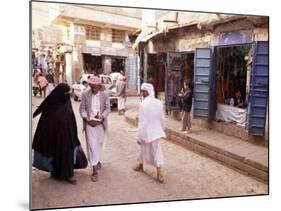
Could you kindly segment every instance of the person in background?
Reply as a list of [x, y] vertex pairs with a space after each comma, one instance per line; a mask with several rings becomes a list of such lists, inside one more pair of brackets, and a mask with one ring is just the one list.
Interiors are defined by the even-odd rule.
[[40, 94], [42, 97], [42, 93], [43, 91], [43, 96], [45, 99], [46, 95], [46, 91], [48, 83], [48, 82], [45, 76], [41, 73], [40, 73], [38, 78], [37, 83], [39, 86]]
[[91, 178], [93, 182], [98, 182], [98, 171], [101, 167], [101, 163], [103, 148], [105, 140], [105, 134], [108, 127], [107, 118], [110, 112], [110, 105], [109, 98], [107, 93], [101, 90], [101, 82], [100, 78], [96, 76], [93, 76], [87, 80], [90, 88], [83, 92], [81, 99], [81, 103], [79, 109], [80, 115], [83, 120], [83, 131], [85, 131], [87, 145], [88, 159], [90, 164], [93, 168], [93, 172]]
[[40, 68], [39, 70], [38, 65], [35, 65], [33, 71], [32, 75], [34, 83], [36, 83], [37, 85], [38, 78], [40, 74]]
[[74, 149], [76, 146], [80, 146], [80, 142], [78, 138], [76, 121], [70, 98], [70, 87], [66, 84], [61, 83], [48, 95], [33, 114], [33, 118], [40, 114], [41, 114], [35, 133], [33, 141], [32, 148], [46, 158], [51, 158], [52, 160], [53, 171], [51, 172], [51, 176], [56, 179], [65, 180], [73, 185], [77, 181], [73, 178], [74, 174]]
[[117, 91], [116, 95], [118, 98], [118, 113], [119, 115], [123, 115], [125, 112], [125, 108], [126, 92], [126, 80], [127, 80], [125, 76], [123, 76], [117, 81], [116, 86], [116, 91]]
[[241, 92], [238, 88], [235, 93], [234, 102], [234, 106], [236, 107], [243, 108], [244, 106], [244, 102], [242, 98]]
[[152, 84], [146, 83], [141, 84], [141, 93], [144, 99], [140, 106], [139, 115], [139, 119], [137, 133], [137, 142], [140, 146], [140, 153], [138, 159], [138, 165], [134, 169], [135, 171], [142, 172], [144, 171], [144, 163], [146, 163], [155, 166], [157, 171], [157, 181], [161, 183], [164, 182], [163, 174], [162, 173], [161, 168], [163, 165], [163, 157], [161, 145], [160, 143], [161, 139], [167, 137], [164, 131], [165, 125], [165, 120], [163, 106], [160, 100], [156, 99], [154, 89]]
[[182, 126], [181, 131], [183, 131], [186, 133], [190, 133], [191, 131], [191, 117], [192, 99], [192, 92], [190, 82], [187, 80], [185, 80], [184, 83], [184, 87], [181, 94], [180, 93], [182, 104], [182, 112], [183, 110], [182, 119]]
[[49, 69], [48, 74], [46, 76], [47, 81], [48, 81], [47, 89], [46, 91], [48, 96], [54, 88], [54, 75], [51, 69]]

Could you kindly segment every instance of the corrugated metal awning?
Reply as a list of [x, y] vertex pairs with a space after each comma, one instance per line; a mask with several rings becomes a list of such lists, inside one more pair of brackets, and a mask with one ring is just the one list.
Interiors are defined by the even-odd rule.
[[155, 36], [162, 33], [161, 31], [153, 31], [148, 29], [144, 29], [139, 35], [136, 40], [132, 47], [134, 49], [136, 49], [138, 46], [140, 42], [146, 42]]
[[94, 56], [101, 56], [101, 49], [96, 47], [93, 47], [83, 46], [82, 51], [82, 53], [85, 53], [90, 54]]

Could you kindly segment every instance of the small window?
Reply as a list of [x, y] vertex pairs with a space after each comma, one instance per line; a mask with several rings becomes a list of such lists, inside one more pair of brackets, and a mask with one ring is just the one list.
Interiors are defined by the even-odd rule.
[[120, 30], [112, 29], [112, 42], [116, 42], [121, 43], [123, 42], [125, 38], [125, 34], [124, 31]]
[[101, 29], [98, 27], [89, 25], [85, 25], [86, 35], [86, 39], [91, 40], [100, 40]]

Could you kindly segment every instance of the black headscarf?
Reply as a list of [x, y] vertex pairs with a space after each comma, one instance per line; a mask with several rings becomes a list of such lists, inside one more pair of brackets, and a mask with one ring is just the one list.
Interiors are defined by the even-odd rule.
[[71, 106], [71, 111], [72, 109], [71, 103], [70, 101], [70, 97], [69, 93], [70, 89], [69, 85], [64, 83], [60, 83], [45, 99], [40, 105], [34, 113], [33, 116], [33, 118], [40, 114], [41, 113], [48, 110], [54, 109], [60, 106], [61, 105], [68, 104], [68, 106]]
[[77, 132], [77, 126], [75, 116], [73, 111], [69, 93], [71, 89], [68, 84], [60, 83], [40, 105], [34, 113], [32, 117], [35, 117], [41, 113], [40, 119], [37, 126], [34, 137], [32, 146], [34, 150], [40, 153], [44, 156], [53, 158], [53, 164], [56, 176], [60, 178], [65, 178], [73, 176], [73, 153], [74, 147], [80, 145]]

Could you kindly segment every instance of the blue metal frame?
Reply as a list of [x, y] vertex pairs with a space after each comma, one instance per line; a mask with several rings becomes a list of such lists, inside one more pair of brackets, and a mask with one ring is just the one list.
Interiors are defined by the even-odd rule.
[[139, 67], [139, 57], [140, 56], [136, 55], [136, 85], [135, 83], [136, 87], [137, 93], [140, 93], [140, 90], [139, 92], [140, 88], [140, 82]]
[[136, 68], [135, 64], [136, 60], [135, 61], [135, 56], [129, 56], [128, 58], [129, 74], [129, 82], [128, 80], [129, 86], [134, 86], [134, 83], [136, 79], [134, 76], [134, 74], [136, 71], [135, 66]]
[[269, 75], [269, 55], [268, 42], [264, 41], [260, 41], [255, 43], [254, 51], [252, 77], [251, 85], [250, 90], [250, 95], [248, 109], [248, 123], [247, 127], [250, 134], [260, 136], [264, 136], [267, 107], [268, 99]]
[[210, 84], [211, 84], [210, 88], [209, 101], [209, 113], [208, 120], [210, 121], [214, 119], [215, 119], [216, 107], [216, 89], [217, 85], [216, 80], [215, 67], [216, 63], [215, 63], [217, 55], [215, 49], [215, 47], [212, 47], [211, 50], [212, 54], [211, 65]]
[[[194, 98], [193, 111], [193, 115], [196, 119], [196, 117], [201, 117], [210, 119], [211, 115], [211, 107], [210, 109], [211, 103], [211, 88], [210, 83], [212, 83], [213, 79], [213, 71], [214, 73], [212, 66], [213, 65], [212, 58], [212, 49], [210, 48], [198, 48], [195, 50], [194, 61], [195, 59], [194, 66], [194, 89], [193, 94]], [[199, 56], [198, 53], [200, 51], [204, 51], [210, 54], [203, 56]], [[204, 65], [202, 61], [204, 61], [209, 65]], [[201, 65], [197, 62], [201, 60]], [[205, 74], [202, 74], [203, 71], [205, 71]], [[201, 70], [201, 73], [197, 72]]]

